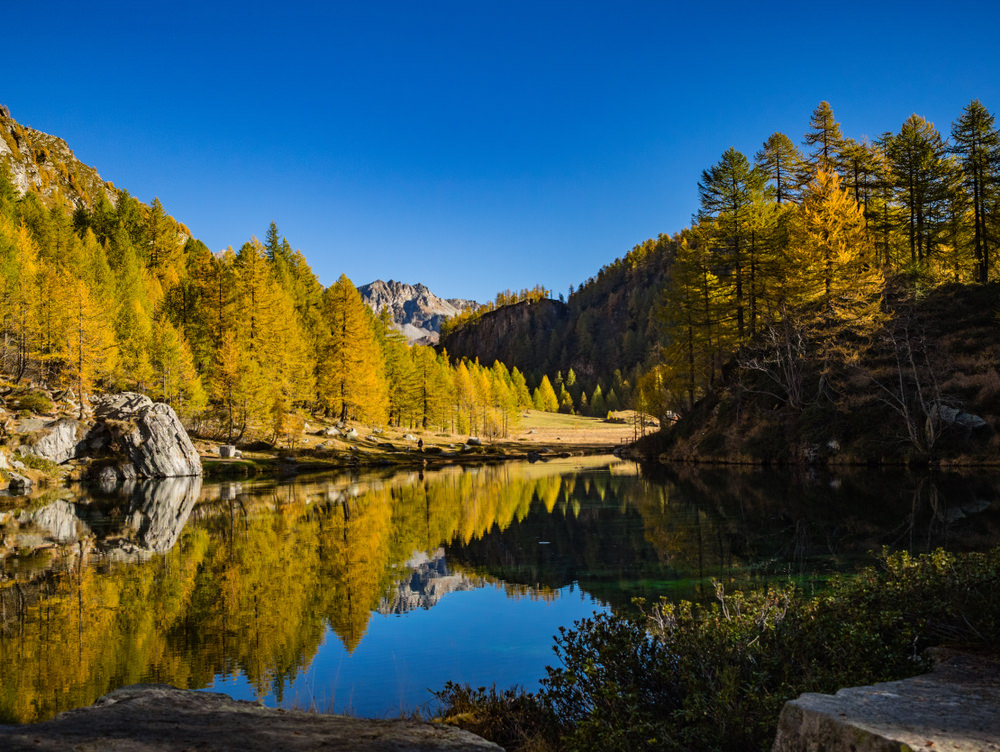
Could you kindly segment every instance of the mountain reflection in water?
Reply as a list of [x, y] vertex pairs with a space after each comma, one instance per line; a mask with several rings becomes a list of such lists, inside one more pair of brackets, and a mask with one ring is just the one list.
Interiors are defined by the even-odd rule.
[[577, 459], [419, 472], [326, 476], [288, 482], [201, 483], [201, 479], [178, 479], [101, 492], [51, 492], [26, 507], [0, 506], [0, 720], [29, 723], [92, 701], [117, 686], [148, 680], [192, 688], [219, 687], [240, 696], [377, 715], [415, 708], [447, 680], [531, 684], [543, 676], [555, 630], [599, 608], [628, 609], [632, 596], [708, 597], [710, 577], [764, 583], [794, 576], [808, 586], [833, 571], [865, 563], [883, 545], [920, 552], [942, 545], [955, 549], [984, 548], [1000, 539], [998, 480], [981, 477], [848, 474], [835, 477], [693, 468], [645, 474], [629, 463]]

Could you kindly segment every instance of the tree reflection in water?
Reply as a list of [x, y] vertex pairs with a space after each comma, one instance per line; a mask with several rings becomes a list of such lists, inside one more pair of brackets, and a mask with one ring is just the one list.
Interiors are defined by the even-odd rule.
[[942, 544], [957, 549], [984, 547], [1000, 538], [996, 480], [859, 474], [834, 477], [692, 468], [643, 474], [632, 464], [576, 460], [446, 469], [435, 472], [326, 477], [290, 482], [205, 483], [186, 478], [95, 494], [57, 494], [26, 509], [0, 511], [3, 535], [0, 593], [0, 717], [7, 722], [31, 722], [92, 701], [113, 688], [138, 681], [160, 681], [183, 687], [205, 687], [220, 677], [243, 675], [259, 697], [273, 693], [278, 701], [317, 654], [329, 629], [352, 654], [365, 638], [373, 612], [399, 613], [436, 604], [444, 594], [494, 583], [514, 597], [551, 599], [570, 584], [617, 608], [628, 608], [632, 596], [704, 598], [709, 577], [767, 582], [792, 576], [814, 584], [885, 544], [921, 552]]

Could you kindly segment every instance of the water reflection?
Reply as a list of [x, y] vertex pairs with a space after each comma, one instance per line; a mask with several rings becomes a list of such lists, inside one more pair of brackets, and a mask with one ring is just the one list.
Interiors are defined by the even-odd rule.
[[[139, 681], [163, 681], [187, 688], [239, 684], [249, 693], [278, 703], [310, 686], [321, 697], [333, 680], [318, 668], [329, 665], [338, 678], [352, 671], [373, 687], [387, 650], [407, 657], [418, 690], [464, 674], [496, 678], [501, 666], [518, 664], [515, 677], [540, 676], [550, 652], [551, 624], [518, 637], [500, 660], [481, 641], [501, 623], [526, 624], [527, 604], [545, 604], [576, 588], [577, 611], [559, 612], [570, 621], [594, 606], [590, 598], [624, 609], [634, 596], [703, 597], [709, 577], [767, 580], [794, 576], [811, 582], [886, 545], [920, 551], [939, 545], [976, 549], [1000, 539], [1000, 509], [995, 479], [844, 474], [835, 477], [689, 468], [642, 473], [633, 465], [569, 461], [433, 471], [331, 476], [288, 482], [207, 483], [186, 479], [35, 500], [31, 507], [1, 510], [0, 587], [0, 719], [27, 723], [85, 703], [118, 686]], [[433, 639], [393, 641], [410, 634], [429, 609], [442, 616], [429, 620], [444, 651], [463, 656], [460, 672], [434, 682], [427, 678], [446, 661], [426, 648]], [[487, 590], [509, 596], [484, 612], [441, 605], [478, 602], [473, 593]], [[353, 709], [377, 714], [426, 700], [400, 700], [401, 689], [388, 687], [391, 702]]]

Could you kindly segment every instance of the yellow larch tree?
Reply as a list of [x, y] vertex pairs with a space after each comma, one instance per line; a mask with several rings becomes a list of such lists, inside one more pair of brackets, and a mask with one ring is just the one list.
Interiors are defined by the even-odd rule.
[[320, 403], [329, 411], [343, 420], [354, 418], [374, 424], [384, 423], [387, 419], [389, 401], [383, 357], [376, 338], [371, 315], [353, 284], [344, 274], [323, 294], [324, 331], [320, 357], [317, 362], [317, 390]]

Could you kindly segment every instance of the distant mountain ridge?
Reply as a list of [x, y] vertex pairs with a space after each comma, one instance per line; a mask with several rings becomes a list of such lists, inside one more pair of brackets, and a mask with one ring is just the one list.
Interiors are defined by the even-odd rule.
[[441, 324], [444, 320], [466, 309], [478, 307], [478, 302], [459, 298], [443, 299], [434, 294], [423, 284], [410, 285], [402, 282], [376, 280], [357, 289], [364, 301], [377, 315], [387, 308], [393, 320], [410, 344], [434, 344], [438, 342]]

